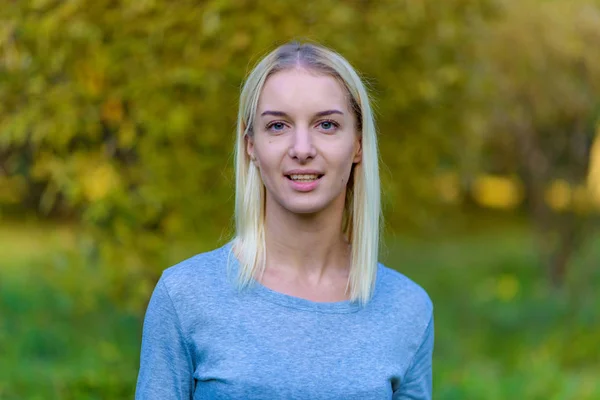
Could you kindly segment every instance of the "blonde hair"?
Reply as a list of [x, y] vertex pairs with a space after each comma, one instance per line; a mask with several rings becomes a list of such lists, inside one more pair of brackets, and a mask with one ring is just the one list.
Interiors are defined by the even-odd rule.
[[342, 230], [351, 245], [351, 265], [347, 289], [350, 289], [350, 300], [366, 304], [371, 297], [374, 289], [377, 270], [381, 215], [380, 196], [380, 186], [376, 130], [367, 91], [360, 77], [348, 62], [341, 55], [319, 45], [294, 43], [280, 46], [262, 59], [249, 74], [241, 91], [237, 127], [237, 141], [235, 151], [236, 191], [235, 204], [235, 235], [233, 246], [240, 265], [238, 283], [240, 289], [249, 286], [257, 276], [261, 276], [265, 268], [266, 252], [264, 223], [265, 219], [265, 189], [258, 169], [251, 161], [246, 151], [244, 135], [253, 135], [253, 127], [260, 94], [267, 79], [278, 71], [294, 68], [303, 68], [332, 76], [346, 88], [351, 107], [355, 113], [357, 124], [362, 140], [362, 161], [354, 165], [347, 189]]

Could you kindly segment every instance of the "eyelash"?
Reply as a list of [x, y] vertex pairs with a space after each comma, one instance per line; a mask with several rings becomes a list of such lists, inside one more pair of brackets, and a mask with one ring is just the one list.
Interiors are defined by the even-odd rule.
[[281, 124], [285, 126], [285, 123], [280, 121], [274, 121], [268, 124], [267, 123], [266, 129], [268, 130], [272, 130], [273, 126], [279, 124]]
[[[325, 120], [319, 121], [320, 122], [316, 125], [318, 126], [324, 123], [330, 123], [333, 125], [333, 129], [329, 129], [328, 131], [331, 131], [339, 128], [339, 123], [334, 120], [328, 119]], [[278, 124], [287, 125], [283, 122], [281, 121], [274, 121], [270, 123], [266, 126], [267, 131], [268, 130], [272, 130], [273, 126]]]
[[336, 121], [329, 119], [324, 120], [320, 121], [318, 125], [320, 125], [327, 122], [333, 125], [333, 129], [329, 129], [332, 131], [338, 129], [340, 125]]

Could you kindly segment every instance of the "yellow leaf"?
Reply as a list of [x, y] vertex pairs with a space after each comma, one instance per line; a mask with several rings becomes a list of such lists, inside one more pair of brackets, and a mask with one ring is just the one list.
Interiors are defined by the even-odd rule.
[[107, 194], [111, 192], [118, 183], [118, 176], [113, 167], [108, 164], [101, 164], [91, 169], [84, 174], [82, 183], [84, 196], [90, 201], [97, 201], [102, 199], [107, 196]]
[[487, 175], [482, 175], [477, 178], [473, 185], [473, 197], [479, 204], [485, 207], [504, 209], [512, 209], [519, 205], [523, 197], [523, 192], [520, 183], [514, 179], [508, 177]]
[[600, 127], [598, 130], [598, 134], [595, 140], [590, 153], [590, 164], [589, 171], [587, 179], [587, 184], [591, 199], [591, 200], [595, 206], [600, 208]]

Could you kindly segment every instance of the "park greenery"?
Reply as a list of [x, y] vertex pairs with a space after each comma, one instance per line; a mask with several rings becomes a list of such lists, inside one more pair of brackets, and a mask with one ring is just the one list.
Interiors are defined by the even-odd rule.
[[[536, 255], [530, 232], [518, 221], [501, 214], [471, 217], [468, 228], [426, 239], [403, 236], [388, 238], [383, 261], [417, 281], [428, 291], [435, 305], [436, 321], [436, 345], [434, 355], [434, 397], [443, 400], [493, 400], [516, 399], [539, 400], [596, 400], [600, 395], [599, 373], [600, 321], [598, 312], [600, 301], [596, 293], [600, 278], [597, 262], [600, 257], [600, 235], [576, 257], [577, 275], [571, 277], [573, 290], [556, 293], [541, 279], [535, 265]], [[73, 268], [61, 251], [75, 245], [78, 232], [70, 226], [20, 222], [13, 224], [4, 223], [0, 228], [0, 250], [3, 255], [0, 286], [0, 398], [9, 400], [24, 399], [129, 399], [133, 397], [138, 368], [142, 316], [117, 306], [103, 295], [90, 295], [97, 287], [96, 276]], [[66, 283], [77, 287], [78, 294], [61, 289]]]
[[4, 2], [0, 8], [0, 254], [0, 398], [131, 398], [137, 368], [141, 317], [152, 288], [164, 267], [229, 240], [232, 234], [233, 186], [232, 156], [237, 100], [241, 83], [254, 62], [277, 45], [293, 39], [321, 43], [339, 51], [362, 73], [373, 97], [380, 136], [386, 242], [381, 258], [426, 287], [436, 306], [435, 399], [591, 399], [600, 398], [600, 320], [598, 315], [600, 182], [600, 0], [421, 0], [344, 1], [190, 0], [171, 2], [156, 0], [27, 0]]

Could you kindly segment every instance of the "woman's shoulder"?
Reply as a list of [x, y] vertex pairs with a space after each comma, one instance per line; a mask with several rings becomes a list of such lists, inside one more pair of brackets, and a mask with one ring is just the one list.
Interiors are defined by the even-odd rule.
[[227, 272], [227, 267], [230, 255], [229, 244], [223, 246], [209, 251], [197, 254], [174, 265], [164, 270], [160, 279], [170, 293], [183, 291], [200, 287], [205, 288], [223, 282]]
[[433, 304], [430, 297], [424, 288], [403, 274], [380, 263], [379, 266], [379, 272], [381, 275], [379, 285], [377, 289], [377, 296], [382, 300], [389, 303], [390, 309], [397, 309], [398, 312], [403, 313], [408, 312], [420, 315], [425, 317], [425, 319], [429, 319], [433, 312]]

